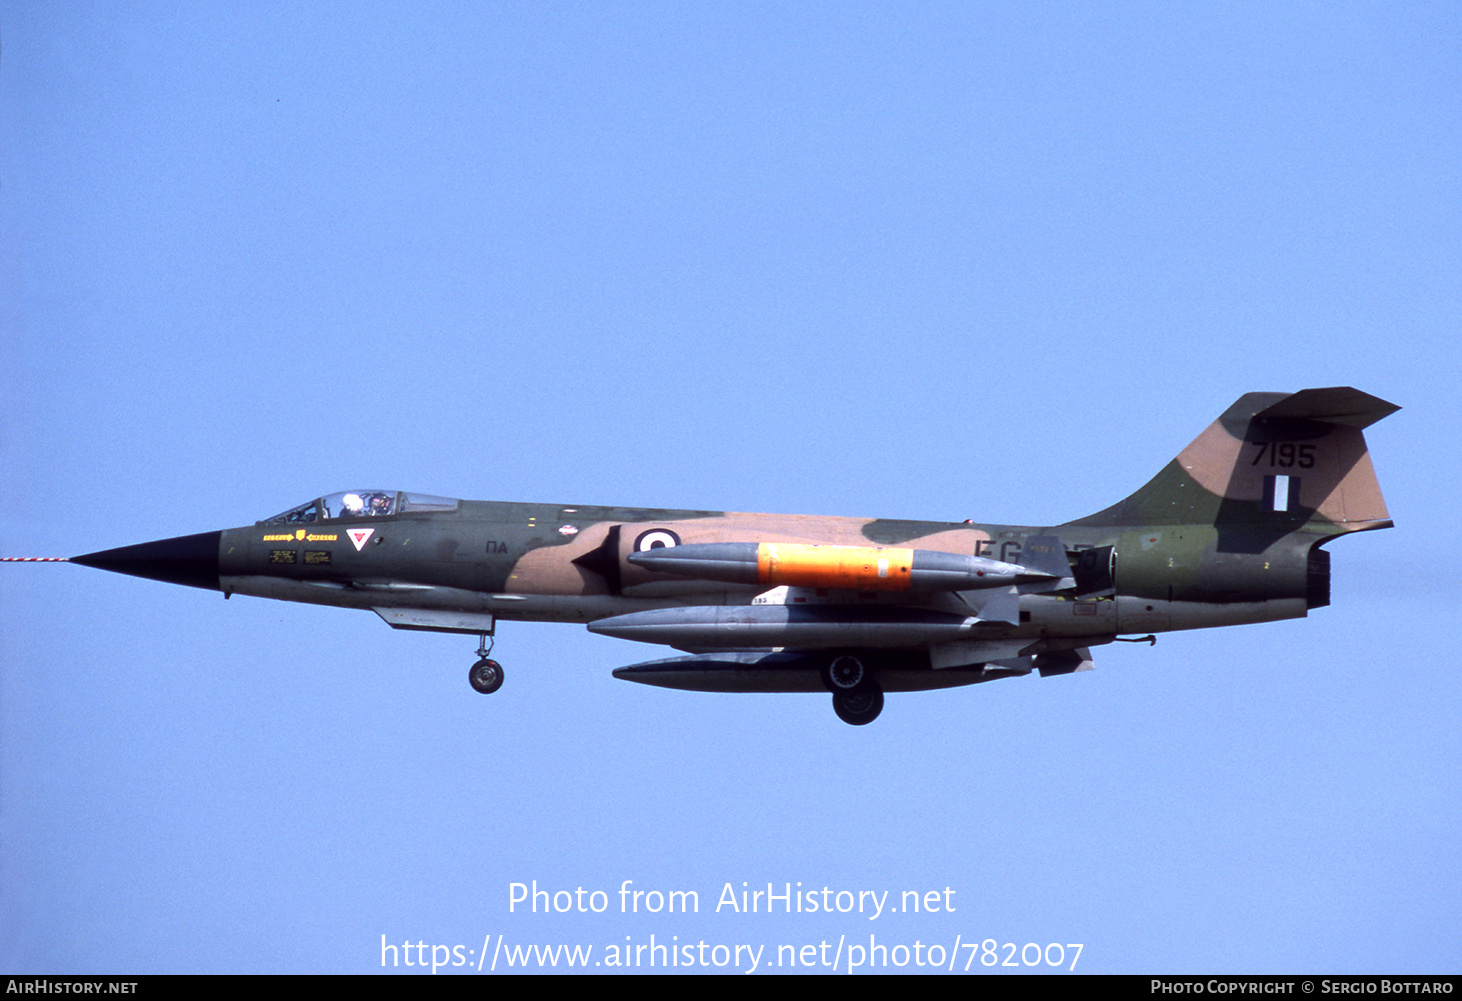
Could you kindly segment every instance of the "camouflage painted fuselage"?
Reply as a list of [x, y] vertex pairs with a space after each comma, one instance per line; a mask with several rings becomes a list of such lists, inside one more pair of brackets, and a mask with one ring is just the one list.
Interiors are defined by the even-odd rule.
[[[858, 683], [890, 690], [943, 687], [1030, 672], [1064, 673], [1090, 666], [1088, 648], [1128, 634], [1294, 618], [1329, 601], [1329, 555], [1320, 545], [1336, 536], [1390, 525], [1361, 429], [1398, 408], [1351, 388], [1244, 395], [1147, 485], [1104, 512], [1056, 526], [1019, 526], [680, 510], [465, 501], [381, 492], [333, 495], [256, 525], [77, 557], [76, 562], [239, 594], [373, 610], [395, 627], [488, 634], [498, 620], [581, 621], [597, 632], [662, 643], [696, 654], [616, 671], [628, 680], [707, 690], [813, 690], [829, 687], [827, 663], [848, 655], [870, 666]], [[1041, 551], [1045, 575], [1030, 573], [1009, 588], [908, 586], [909, 569], [948, 554], [984, 558], [1023, 572]], [[682, 560], [673, 574], [631, 556], [678, 548], [685, 553], [748, 553], [744, 578], [706, 579]]]

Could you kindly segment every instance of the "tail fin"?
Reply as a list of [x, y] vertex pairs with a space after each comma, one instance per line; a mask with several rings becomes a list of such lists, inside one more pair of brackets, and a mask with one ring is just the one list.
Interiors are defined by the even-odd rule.
[[1220, 528], [1220, 550], [1253, 551], [1249, 546], [1300, 529], [1327, 536], [1392, 526], [1369, 456], [1362, 429], [1401, 408], [1350, 387], [1305, 389], [1292, 394], [1252, 393], [1243, 396], [1145, 486], [1115, 506], [1069, 524], [1081, 526], [1212, 524]]

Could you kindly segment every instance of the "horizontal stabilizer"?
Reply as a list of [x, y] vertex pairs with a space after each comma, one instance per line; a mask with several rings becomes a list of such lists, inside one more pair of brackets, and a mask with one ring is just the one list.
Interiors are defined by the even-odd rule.
[[1264, 420], [1295, 419], [1309, 420], [1358, 428], [1364, 428], [1398, 411], [1400, 407], [1379, 398], [1350, 387], [1309, 388], [1292, 394], [1280, 401], [1256, 412], [1253, 417]]

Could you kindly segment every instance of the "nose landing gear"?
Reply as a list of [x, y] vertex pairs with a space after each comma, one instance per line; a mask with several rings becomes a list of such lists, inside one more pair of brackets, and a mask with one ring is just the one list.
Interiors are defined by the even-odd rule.
[[480, 643], [477, 651], [479, 658], [469, 671], [468, 680], [474, 690], [485, 695], [494, 693], [502, 686], [504, 679], [504, 671], [500, 663], [488, 657], [492, 647], [491, 634], [480, 634]]

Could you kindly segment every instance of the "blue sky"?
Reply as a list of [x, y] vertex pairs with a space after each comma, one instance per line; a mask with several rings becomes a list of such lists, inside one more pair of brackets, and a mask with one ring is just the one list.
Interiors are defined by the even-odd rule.
[[[1334, 604], [1300, 620], [1100, 648], [1095, 673], [896, 696], [870, 728], [839, 724], [823, 696], [722, 696], [654, 690], [613, 680], [609, 671], [660, 651], [566, 626], [505, 623], [496, 642], [508, 683], [488, 700], [467, 688], [472, 639], [392, 632], [371, 615], [237, 598], [67, 566], [6, 566], [0, 576], [0, 968], [38, 972], [379, 971], [381, 942], [545, 944], [762, 944], [856, 944], [1083, 943], [1077, 972], [1458, 972], [1462, 774], [1454, 648], [1459, 587], [1445, 532], [1458, 474], [1459, 132], [1459, 8], [1448, 4], [743, 4], [135, 5], [0, 5], [0, 460], [7, 475], [0, 552], [59, 556], [250, 523], [322, 493], [369, 484], [479, 498], [1052, 524], [1097, 511], [1138, 487], [1243, 392], [1350, 384], [1405, 407], [1367, 433], [1396, 528], [1334, 544]], [[751, 915], [714, 909], [726, 884], [859, 891], [953, 890], [953, 913]], [[605, 914], [510, 914], [510, 885], [606, 891]], [[698, 892], [699, 914], [619, 914], [619, 886]]]

